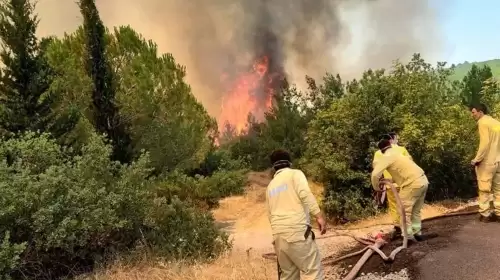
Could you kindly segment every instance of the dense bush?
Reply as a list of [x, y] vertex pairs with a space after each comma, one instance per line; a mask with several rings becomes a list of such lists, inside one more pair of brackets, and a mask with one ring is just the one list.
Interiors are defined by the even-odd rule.
[[244, 170], [249, 168], [248, 163], [240, 157], [233, 154], [229, 148], [225, 147], [214, 147], [207, 155], [204, 161], [200, 165], [199, 167], [187, 172], [191, 175], [196, 175], [211, 176], [214, 172], [226, 170], [231, 171], [240, 170]]
[[103, 138], [94, 134], [80, 152], [62, 148], [46, 134], [27, 133], [19, 137], [0, 142], [0, 197], [0, 230], [2, 234], [1, 261], [0, 268], [4, 273], [53, 279], [59, 275], [77, 271], [102, 260], [109, 254], [132, 249], [140, 243], [145, 244], [153, 251], [161, 252], [166, 257], [212, 257], [229, 246], [226, 236], [217, 230], [210, 215], [194, 208], [174, 195], [168, 198], [157, 195], [155, 191], [156, 180], [148, 177], [151, 171], [147, 154], [143, 154], [138, 160], [127, 166], [110, 160], [111, 146], [105, 143]]
[[216, 171], [210, 176], [196, 175], [192, 177], [178, 171], [167, 174], [164, 180], [160, 182], [157, 188], [158, 194], [168, 198], [173, 196], [177, 196], [182, 200], [190, 201], [200, 206], [206, 206], [210, 208], [217, 206], [220, 199], [231, 195], [238, 195], [243, 193], [246, 182], [246, 169], [241, 170], [227, 171]]

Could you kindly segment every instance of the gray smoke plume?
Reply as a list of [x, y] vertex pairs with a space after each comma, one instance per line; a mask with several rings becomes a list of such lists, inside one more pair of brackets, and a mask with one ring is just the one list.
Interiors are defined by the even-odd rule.
[[[271, 72], [285, 73], [290, 82], [303, 86], [305, 74], [319, 79], [327, 72], [340, 72], [341, 76], [355, 77], [368, 67], [386, 67], [396, 58], [407, 59], [413, 52], [438, 52], [439, 48], [437, 18], [427, 0], [191, 0], [97, 0], [97, 4], [104, 22], [109, 27], [120, 25], [130, 25], [145, 37], [158, 43], [160, 51], [172, 53], [178, 62], [187, 67], [187, 78], [195, 95], [215, 117], [219, 115], [222, 99], [227, 93], [227, 86], [220, 78], [236, 75], [249, 69], [257, 57], [264, 55], [269, 56]], [[39, 0], [38, 9], [41, 18], [40, 35], [56, 34], [60, 36], [63, 31], [72, 31], [82, 22], [77, 7], [73, 1]]]

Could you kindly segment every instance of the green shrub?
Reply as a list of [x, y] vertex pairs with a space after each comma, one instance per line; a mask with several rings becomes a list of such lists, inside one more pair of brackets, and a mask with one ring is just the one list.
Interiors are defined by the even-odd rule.
[[212, 259], [216, 257], [225, 250], [231, 247], [227, 234], [221, 232], [214, 226], [215, 222], [212, 213], [195, 208], [175, 197], [173, 197], [169, 203], [166, 198], [159, 198], [155, 199], [147, 218], [146, 225], [150, 228], [145, 235], [146, 241], [153, 242], [148, 244], [156, 255], [161, 256], [173, 256], [178, 259], [191, 259], [194, 257], [197, 259]]
[[6, 280], [11, 279], [9, 274], [20, 266], [20, 258], [21, 254], [25, 251], [27, 246], [26, 242], [18, 244], [12, 244], [10, 241], [10, 232], [8, 231], [4, 233], [4, 236], [0, 245], [0, 279], [4, 279]]
[[223, 170], [214, 172], [211, 176], [206, 176], [197, 175], [193, 177], [187, 175], [180, 172], [173, 172], [168, 174], [163, 181], [160, 181], [157, 187], [158, 194], [168, 199], [174, 196], [178, 197], [184, 201], [190, 201], [199, 205], [205, 205], [211, 208], [217, 206], [220, 199], [229, 196], [243, 193], [247, 178], [246, 177], [247, 170], [243, 169], [241, 170], [225, 171]]
[[96, 262], [104, 261], [107, 256], [135, 248], [139, 244], [146, 244], [167, 258], [190, 257], [210, 257], [229, 246], [226, 235], [219, 232], [209, 214], [194, 209], [189, 204], [172, 197], [169, 201], [157, 196], [154, 188], [157, 182], [155, 178], [147, 178], [150, 174], [148, 155], [144, 154], [128, 166], [110, 160], [111, 146], [104, 142], [104, 138], [94, 135], [77, 155], [60, 147], [46, 134], [38, 135], [30, 132], [13, 139], [2, 141], [0, 145], [0, 155], [4, 160], [0, 162], [0, 232], [6, 233], [0, 252], [0, 268], [8, 275], [36, 278], [42, 277], [53, 279], [70, 274], [77, 273], [93, 267]]
[[353, 221], [372, 215], [379, 213], [371, 200], [363, 195], [362, 191], [349, 189], [345, 192], [331, 192], [325, 196], [322, 202], [322, 207], [324, 210], [326, 215], [331, 218], [334, 222], [338, 222], [342, 220]]
[[199, 169], [194, 170], [192, 173], [207, 176], [211, 176], [214, 172], [224, 170], [228, 171], [239, 170], [243, 170], [249, 167], [247, 163], [240, 157], [234, 156], [228, 148], [224, 147], [222, 148], [214, 149], [209, 153], [204, 161], [201, 165]]

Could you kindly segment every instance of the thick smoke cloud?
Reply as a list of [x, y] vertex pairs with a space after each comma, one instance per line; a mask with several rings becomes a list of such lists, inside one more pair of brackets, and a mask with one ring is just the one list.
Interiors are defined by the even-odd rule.
[[[223, 73], [235, 73], [249, 66], [256, 56], [264, 54], [271, 56], [273, 67], [282, 67], [290, 81], [302, 85], [306, 74], [319, 79], [326, 72], [338, 72], [350, 78], [360, 74], [367, 67], [386, 67], [396, 58], [406, 58], [414, 52], [429, 54], [437, 53], [440, 46], [436, 18], [429, 4], [430, 0], [199, 0], [97, 0], [97, 4], [104, 22], [109, 27], [120, 25], [130, 25], [146, 37], [158, 43], [160, 51], [173, 53], [179, 63], [187, 66], [188, 80], [196, 96], [214, 116], [218, 116], [222, 98], [226, 93], [220, 79]], [[41, 20], [39, 31], [40, 35], [56, 34], [61, 36], [64, 31], [71, 32], [81, 23], [78, 7], [73, 1], [39, 0], [38, 9]]]

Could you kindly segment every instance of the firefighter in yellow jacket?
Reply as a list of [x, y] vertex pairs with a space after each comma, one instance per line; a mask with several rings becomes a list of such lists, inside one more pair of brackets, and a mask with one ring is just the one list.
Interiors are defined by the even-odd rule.
[[414, 162], [395, 148], [393, 148], [389, 140], [383, 139], [378, 144], [379, 148], [384, 155], [379, 160], [375, 162], [371, 177], [371, 182], [374, 189], [379, 190], [382, 177], [384, 170], [388, 170], [392, 176], [392, 180], [383, 179], [389, 183], [396, 183], [400, 189], [399, 194], [405, 211], [406, 219], [406, 226], [409, 240], [414, 241], [421, 241], [421, 236], [422, 225], [421, 218], [421, 211], [424, 204], [426, 194], [429, 182], [423, 170]]
[[308, 181], [302, 171], [291, 168], [291, 159], [288, 152], [281, 150], [276, 150], [270, 157], [275, 173], [267, 188], [266, 195], [266, 203], [273, 236], [273, 242], [278, 261], [278, 272], [280, 280], [298, 280], [302, 279], [313, 280], [324, 280], [320, 254], [311, 225], [310, 213], [314, 216], [322, 234], [326, 233], [326, 223], [317, 202], [308, 185]]
[[[471, 165], [475, 166], [478, 186], [478, 200], [480, 216], [480, 221], [487, 222], [497, 220], [500, 215], [500, 122], [488, 115], [487, 109], [484, 104], [479, 104], [471, 107], [471, 112], [473, 117], [477, 122], [479, 133], [480, 143], [475, 158], [471, 161]], [[492, 194], [494, 199], [493, 203], [494, 210], [490, 208], [490, 198]]]
[[[393, 233], [394, 237], [400, 236], [402, 232], [400, 226], [400, 218], [397, 210], [397, 206], [396, 199], [394, 195], [390, 189], [391, 185], [386, 185], [386, 192], [389, 212], [391, 219], [394, 226], [394, 231]], [[398, 136], [395, 132], [391, 132], [381, 137], [383, 139], [388, 140], [391, 144], [392, 148], [406, 156], [412, 159], [411, 155], [408, 152], [406, 148], [398, 145]], [[380, 149], [375, 152], [373, 162], [373, 167], [377, 161], [380, 160], [383, 155]], [[391, 174], [386, 170], [384, 170], [383, 175], [384, 179], [392, 179]], [[398, 187], [395, 183], [394, 186]]]

